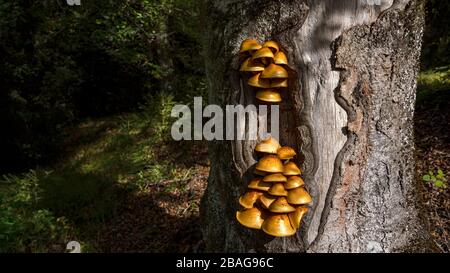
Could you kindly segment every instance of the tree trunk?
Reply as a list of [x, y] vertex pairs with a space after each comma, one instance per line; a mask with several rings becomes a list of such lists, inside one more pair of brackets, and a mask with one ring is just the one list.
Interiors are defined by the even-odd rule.
[[290, 88], [282, 94], [283, 100], [280, 106], [280, 143], [296, 148], [301, 157], [299, 163], [304, 172], [303, 177], [314, 201], [296, 236], [277, 238], [266, 235], [261, 231], [246, 229], [235, 220], [235, 212], [239, 209], [238, 198], [244, 192], [256, 160], [253, 150], [258, 141], [217, 141], [210, 144], [211, 171], [206, 192], [201, 205], [206, 251], [243, 252], [379, 252], [427, 251], [431, 248], [427, 231], [419, 213], [414, 179], [413, 140], [412, 130], [416, 83], [423, 25], [423, 0], [381, 0], [381, 5], [366, 4], [378, 1], [352, 0], [274, 0], [270, 1], [206, 0], [205, 11], [208, 17], [205, 44], [205, 56], [210, 98], [209, 103], [224, 106], [228, 104], [256, 104], [253, 91], [244, 84], [239, 73], [238, 53], [241, 42], [248, 37], [262, 42], [270, 39], [278, 41], [290, 62]]

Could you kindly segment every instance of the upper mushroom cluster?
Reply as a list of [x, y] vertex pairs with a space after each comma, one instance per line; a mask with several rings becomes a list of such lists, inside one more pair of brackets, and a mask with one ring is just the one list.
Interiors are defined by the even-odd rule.
[[255, 151], [259, 153], [261, 157], [256, 166], [255, 173], [258, 177], [250, 181], [248, 185], [248, 190], [244, 195], [240, 197], [239, 202], [244, 209], [236, 213], [237, 220], [243, 225], [249, 228], [257, 229], [261, 229], [266, 233], [273, 236], [281, 237], [294, 235], [300, 226], [301, 220], [308, 210], [306, 205], [312, 202], [312, 198], [304, 187], [305, 183], [301, 177], [301, 169], [291, 160], [296, 156], [296, 152], [290, 147], [282, 147], [276, 139], [270, 137], [264, 140], [255, 147]]
[[274, 103], [282, 101], [279, 89], [288, 87], [288, 72], [283, 66], [288, 65], [287, 57], [280, 49], [278, 44], [273, 41], [268, 41], [261, 45], [259, 42], [253, 39], [247, 39], [242, 42], [240, 50], [241, 55], [243, 55], [245, 59], [241, 65], [240, 70], [242, 72], [249, 73], [250, 77], [247, 83], [251, 86], [257, 88], [256, 98], [261, 101]]

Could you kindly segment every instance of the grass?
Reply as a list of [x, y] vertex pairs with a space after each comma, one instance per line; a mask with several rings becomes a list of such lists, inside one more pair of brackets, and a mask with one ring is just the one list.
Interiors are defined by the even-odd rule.
[[176, 160], [177, 156], [186, 152], [187, 147], [174, 143], [170, 143], [170, 111], [175, 102], [172, 97], [166, 94], [148, 98], [138, 113], [126, 114], [95, 120], [87, 120], [67, 132], [69, 137], [65, 146], [66, 152], [55, 166], [34, 170], [18, 176], [3, 176], [0, 191], [0, 252], [21, 252], [25, 251], [36, 252], [64, 252], [67, 241], [74, 240], [81, 242], [83, 251], [99, 251], [97, 239], [108, 218], [113, 218], [125, 195], [144, 191], [150, 185], [157, 184], [163, 181], [175, 181], [166, 185], [165, 191], [183, 190], [183, 184], [176, 183], [187, 179], [193, 175], [188, 163]]
[[71, 229], [65, 217], [56, 217], [47, 209], [42, 208], [39, 204], [41, 197], [42, 190], [39, 186], [39, 176], [36, 171], [31, 171], [21, 176], [9, 175], [3, 176], [0, 185], [0, 252], [61, 252], [60, 245], [68, 239]]
[[420, 106], [424, 105], [428, 107], [430, 103], [435, 103], [441, 96], [450, 91], [450, 66], [445, 66], [441, 67], [435, 68], [424, 71], [419, 74], [417, 92], [417, 105]]

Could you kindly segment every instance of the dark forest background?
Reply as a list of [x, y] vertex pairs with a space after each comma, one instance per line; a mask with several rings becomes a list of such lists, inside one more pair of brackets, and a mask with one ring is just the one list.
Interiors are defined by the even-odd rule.
[[[111, 0], [81, 1], [81, 6], [68, 6], [66, 1], [0, 0], [0, 121], [3, 125], [0, 136], [0, 251], [65, 251], [65, 243], [72, 239], [80, 241], [86, 251], [192, 251], [202, 246], [198, 226], [198, 205], [208, 172], [207, 152], [205, 143], [184, 144], [173, 143], [167, 138], [171, 106], [177, 103], [191, 103], [193, 95], [206, 97], [201, 43], [202, 19], [201, 0]], [[438, 154], [448, 150], [448, 104], [450, 85], [449, 23], [450, 1], [429, 0], [427, 4], [426, 25], [419, 82], [416, 127], [417, 146], [423, 157], [419, 157], [418, 180], [427, 175], [425, 194], [430, 194], [436, 237], [443, 251], [448, 251], [448, 202], [445, 176], [448, 172], [448, 154]], [[154, 238], [161, 230], [171, 228], [173, 233]]]
[[47, 163], [55, 158], [64, 136], [64, 128], [88, 117], [98, 117], [135, 110], [149, 96], [165, 91], [181, 99], [196, 93], [203, 85], [203, 67], [199, 37], [201, 24], [199, 14], [199, 1], [170, 0], [118, 1], [103, 0], [95, 1], [83, 1], [81, 6], [68, 6], [66, 1], [42, 1], [20, 0], [16, 1], [0, 1], [0, 50], [1, 122], [6, 125], [1, 134], [1, 159], [0, 170], [6, 172], [23, 170], [35, 164]]

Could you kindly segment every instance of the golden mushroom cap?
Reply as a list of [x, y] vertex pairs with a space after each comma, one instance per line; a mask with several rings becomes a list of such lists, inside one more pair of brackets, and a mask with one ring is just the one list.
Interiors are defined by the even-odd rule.
[[280, 65], [288, 65], [288, 63], [287, 56], [282, 52], [281, 51], [277, 52], [274, 56], [274, 63]]
[[244, 194], [244, 195], [239, 198], [239, 203], [245, 208], [251, 208], [253, 207], [255, 202], [261, 197], [263, 193], [256, 191], [251, 191]]
[[275, 173], [277, 174], [270, 174], [264, 177], [263, 180], [265, 182], [287, 182], [287, 178], [283, 175], [279, 173]]
[[277, 102], [281, 102], [282, 100], [280, 93], [270, 89], [261, 89], [263, 90], [259, 90], [256, 94], [256, 98], [261, 101], [268, 102], [276, 103]]
[[261, 73], [259, 73], [249, 78], [248, 82], [248, 85], [255, 87], [264, 88], [269, 88], [270, 86], [270, 82], [268, 79], [264, 79], [260, 78]]
[[296, 229], [292, 227], [290, 223], [289, 218], [286, 214], [273, 214], [275, 215], [271, 215], [266, 218], [262, 225], [262, 230], [266, 233], [273, 236], [278, 237], [292, 236], [296, 233]]
[[272, 53], [277, 53], [279, 50], [279, 45], [274, 41], [266, 41], [263, 45], [263, 47], [266, 47], [272, 50], [274, 52]]
[[302, 205], [311, 203], [312, 202], [312, 198], [308, 192], [303, 187], [299, 187], [288, 191], [287, 200], [290, 204], [298, 205]]
[[284, 67], [274, 64], [271, 64], [265, 68], [261, 75], [261, 78], [288, 78], [288, 73]]
[[284, 185], [285, 189], [289, 190], [292, 189], [297, 188], [303, 186], [304, 186], [305, 183], [301, 177], [297, 176], [290, 176], [287, 180], [287, 181]]
[[271, 79], [270, 89], [271, 88], [281, 88], [288, 87], [288, 79], [282, 78], [280, 79]]
[[281, 146], [277, 140], [271, 136], [270, 136], [262, 141], [256, 145], [255, 150], [255, 151], [263, 153], [276, 154], [278, 149], [281, 147]]
[[242, 53], [250, 51], [253, 51], [261, 49], [262, 47], [259, 43], [259, 42], [253, 39], [247, 39], [243, 41], [241, 45], [240, 50], [239, 52]]
[[285, 186], [281, 183], [276, 183], [272, 185], [268, 191], [268, 193], [274, 196], [287, 196], [288, 193], [284, 187]]
[[242, 210], [244, 211], [237, 211], [236, 213], [236, 217], [239, 222], [240, 223], [244, 226], [254, 229], [261, 229], [261, 227], [264, 221], [263, 212], [254, 206], [253, 208]]
[[281, 160], [285, 160], [293, 158], [296, 154], [295, 150], [293, 148], [286, 146], [282, 147], [281, 147], [277, 150], [277, 154]]
[[271, 194], [264, 193], [259, 199], [260, 204], [266, 209], [269, 209], [270, 205], [278, 198], [275, 196], [269, 195]]
[[292, 226], [297, 229], [300, 228], [301, 221], [304, 215], [308, 212], [308, 208], [304, 206], [300, 206], [296, 208], [296, 210], [288, 215]]
[[260, 176], [264, 176], [268, 174], [266, 172], [255, 169], [253, 173]]
[[270, 204], [269, 209], [271, 212], [278, 213], [287, 213], [295, 211], [295, 207], [294, 207], [287, 202], [289, 201], [285, 198], [287, 197], [278, 197], [275, 201]]
[[249, 57], [242, 63], [240, 67], [240, 71], [245, 72], [260, 72], [264, 70], [265, 68], [266, 67], [262, 64], [251, 60], [251, 57]]
[[250, 181], [248, 185], [248, 188], [258, 190], [264, 191], [268, 191], [272, 185], [272, 183], [270, 183], [262, 181], [262, 178], [255, 178]]
[[293, 162], [291, 161], [289, 162], [288, 162], [284, 165], [283, 174], [284, 175], [290, 176], [297, 175], [301, 175], [301, 171], [297, 165]]
[[283, 172], [283, 165], [281, 161], [277, 156], [273, 155], [267, 155], [262, 158], [259, 161], [256, 165], [256, 169], [262, 171], [269, 173], [278, 173]]
[[255, 52], [252, 56], [252, 60], [254, 60], [262, 58], [267, 58], [272, 59], [274, 58], [274, 54], [273, 53], [269, 48], [265, 47], [263, 47]]

